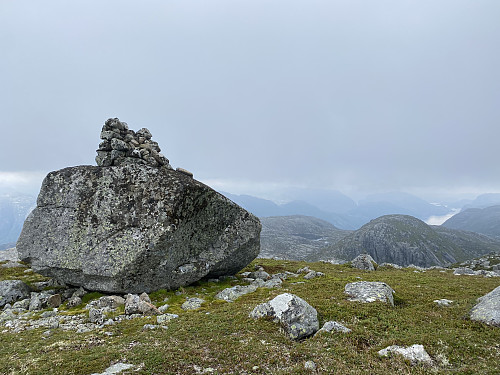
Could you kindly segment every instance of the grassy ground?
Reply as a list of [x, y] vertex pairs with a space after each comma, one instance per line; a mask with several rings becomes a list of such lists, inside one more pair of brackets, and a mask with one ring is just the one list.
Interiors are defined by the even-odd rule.
[[[231, 303], [213, 300], [215, 292], [238, 282], [229, 280], [222, 284], [203, 282], [182, 289], [182, 296], [170, 291], [159, 291], [150, 295], [158, 306], [168, 297], [169, 312], [180, 314], [179, 318], [170, 322], [166, 330], [142, 331], [142, 326], [147, 323], [155, 324], [155, 318], [145, 318], [124, 322], [98, 331], [81, 334], [55, 329], [49, 337], [44, 338], [42, 329], [18, 333], [0, 333], [0, 374], [88, 374], [101, 372], [115, 362], [121, 361], [137, 365], [129, 374], [193, 374], [206, 369], [206, 373], [223, 374], [293, 374], [312, 373], [304, 368], [304, 362], [311, 360], [317, 364], [316, 373], [329, 374], [449, 374], [498, 374], [500, 370], [500, 329], [467, 320], [468, 312], [478, 298], [500, 285], [500, 279], [475, 276], [454, 276], [451, 272], [386, 269], [370, 273], [338, 265], [257, 259], [246, 270], [253, 270], [253, 266], [258, 263], [270, 273], [296, 270], [306, 265], [315, 270], [324, 272], [326, 276], [299, 283], [303, 278], [287, 280], [281, 289], [260, 289]], [[300, 296], [317, 309], [321, 324], [329, 320], [337, 320], [353, 330], [350, 334], [326, 333], [298, 342], [291, 341], [284, 336], [278, 325], [270, 321], [249, 319], [248, 314], [258, 304], [286, 291]], [[395, 307], [380, 303], [364, 304], [346, 301], [343, 292], [345, 284], [361, 279], [368, 281], [384, 281], [396, 291]], [[393, 344], [402, 345], [422, 344], [438, 365], [432, 368], [411, 365], [401, 358], [378, 358], [377, 351]], [[207, 302], [197, 311], [184, 312], [179, 308], [186, 297], [203, 297]], [[451, 307], [438, 307], [432, 300], [446, 298], [455, 301]], [[16, 271], [11, 271], [0, 273], [0, 279], [12, 278]]]

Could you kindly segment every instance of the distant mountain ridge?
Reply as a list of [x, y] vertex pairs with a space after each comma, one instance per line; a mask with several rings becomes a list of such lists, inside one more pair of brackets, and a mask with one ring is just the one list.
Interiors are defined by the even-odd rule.
[[36, 198], [30, 195], [16, 194], [2, 194], [0, 197], [0, 247], [10, 248], [16, 242], [22, 229], [25, 219], [29, 213], [36, 205]]
[[500, 237], [500, 205], [496, 205], [491, 207], [481, 208], [469, 208], [455, 215], [442, 224], [445, 227], [453, 229], [457, 229], [470, 231], [480, 233], [491, 236]]
[[[356, 230], [371, 220], [384, 215], [393, 214], [401, 214], [413, 216], [425, 220], [432, 216], [440, 216], [448, 214], [452, 211], [446, 207], [432, 204], [410, 194], [397, 192], [391, 193], [372, 195], [361, 201], [357, 204], [349, 198], [337, 192], [328, 196], [325, 192], [321, 191], [322, 195], [318, 197], [312, 195], [308, 197], [302, 192], [302, 200], [296, 200], [283, 204], [277, 204], [272, 201], [248, 195], [238, 195], [222, 192], [228, 198], [259, 217], [300, 215], [316, 217], [329, 222], [338, 228], [346, 230]], [[328, 204], [321, 204], [320, 197], [326, 196]]]
[[330, 223], [317, 218], [308, 216], [295, 215], [293, 216], [265, 217], [260, 219], [262, 224], [261, 239], [261, 251], [258, 257], [265, 258], [277, 258], [295, 260], [317, 260], [317, 252], [322, 248], [330, 244], [338, 242], [341, 239], [351, 233], [351, 231], [342, 230], [337, 228]]
[[425, 267], [436, 265], [445, 265], [462, 261], [492, 252], [500, 252], [500, 240], [495, 239], [475, 233], [454, 230], [437, 226], [429, 226], [419, 219], [405, 215], [386, 215], [371, 221], [333, 245], [324, 248], [317, 254], [322, 259], [327, 260], [331, 258], [351, 260], [360, 253], [369, 253], [378, 263], [387, 262], [406, 266], [412, 264]]

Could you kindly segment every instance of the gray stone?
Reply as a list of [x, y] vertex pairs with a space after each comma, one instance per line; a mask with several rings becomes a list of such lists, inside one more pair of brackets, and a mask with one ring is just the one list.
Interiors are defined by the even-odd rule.
[[163, 315], [159, 315], [156, 317], [157, 321], [158, 324], [162, 325], [165, 323], [169, 322], [174, 319], [177, 319], [179, 316], [176, 314], [161, 314]]
[[440, 299], [438, 300], [434, 300], [433, 302], [437, 304], [439, 306], [448, 306], [452, 303], [454, 302], [452, 300], [444, 299]]
[[92, 308], [89, 311], [89, 321], [92, 323], [98, 324], [102, 324], [104, 322], [105, 318], [102, 309]]
[[316, 310], [300, 297], [289, 293], [284, 293], [267, 302], [256, 306], [249, 316], [253, 318], [270, 318], [280, 323], [289, 338], [296, 340], [302, 339], [312, 335], [319, 329], [319, 323]]
[[107, 368], [104, 372], [100, 373], [94, 373], [91, 375], [111, 375], [118, 374], [123, 371], [126, 370], [132, 369], [135, 365], [120, 362], [113, 365]]
[[374, 265], [376, 265], [376, 263], [372, 257], [368, 254], [361, 254], [354, 258], [351, 262], [351, 266], [358, 269], [370, 271], [374, 271], [375, 269]]
[[334, 331], [344, 333], [348, 333], [352, 330], [348, 328], [343, 325], [342, 324], [335, 321], [326, 321], [323, 326], [317, 333], [318, 334], [322, 332], [330, 332]]
[[86, 166], [72, 167], [51, 173], [45, 178], [38, 199], [38, 205], [26, 219], [17, 247], [20, 257], [29, 263], [36, 272], [59, 279], [70, 285], [82, 286], [87, 289], [115, 293], [131, 293], [149, 292], [161, 289], [175, 289], [201, 279], [237, 273], [258, 255], [261, 225], [257, 218], [204, 184], [169, 169], [130, 164], [121, 166], [101, 167]]
[[306, 361], [304, 364], [304, 368], [307, 370], [311, 371], [315, 371], [317, 367], [315, 362], [313, 361]]
[[217, 299], [229, 301], [231, 302], [242, 296], [246, 294], [251, 293], [257, 290], [257, 286], [253, 285], [242, 286], [238, 285], [230, 288], [227, 288], [216, 294], [215, 297]]
[[472, 309], [470, 313], [470, 318], [475, 321], [481, 322], [493, 326], [500, 327], [500, 286], [482, 297], [478, 298], [478, 302]]
[[402, 355], [405, 359], [409, 360], [412, 365], [421, 364], [429, 366], [433, 366], [433, 361], [422, 345], [416, 344], [408, 347], [404, 347], [393, 345], [381, 350], [378, 352], [379, 356], [386, 357], [392, 354], [397, 354]]
[[454, 275], [476, 275], [477, 273], [473, 270], [469, 268], [465, 267], [462, 267], [454, 269]]
[[143, 327], [143, 330], [154, 330], [160, 328], [160, 326], [158, 325], [149, 324], [145, 324]]
[[118, 151], [125, 151], [125, 152], [130, 150], [130, 147], [126, 142], [116, 138], [113, 138], [110, 143], [111, 148]]
[[125, 313], [126, 315], [137, 314], [141, 313], [140, 306], [139, 306], [141, 301], [138, 295], [133, 294], [129, 294], [126, 299], [125, 302]]
[[255, 271], [250, 273], [248, 276], [248, 278], [258, 279], [267, 280], [271, 278], [271, 276], [266, 272], [262, 270], [258, 270], [260, 271]]
[[79, 288], [73, 292], [72, 297], [78, 297], [82, 298], [88, 292], [83, 288], [81, 287]]
[[81, 298], [77, 296], [73, 296], [66, 302], [66, 306], [69, 308], [72, 308], [77, 306], [81, 304], [82, 303], [82, 299]]
[[187, 298], [186, 302], [184, 302], [181, 306], [182, 309], [185, 310], [195, 310], [200, 308], [203, 302], [204, 303], [205, 302], [203, 299], [195, 297], [191, 298]]
[[311, 270], [304, 276], [304, 279], [309, 280], [318, 277], [324, 276], [324, 273], [320, 272], [318, 272]]
[[385, 283], [381, 282], [376, 282], [360, 281], [346, 284], [344, 293], [348, 295], [348, 300], [361, 302], [368, 303], [377, 301], [381, 301], [385, 303], [389, 303], [394, 307], [394, 303], [393, 296], [394, 290]]
[[21, 300], [14, 303], [13, 306], [14, 309], [21, 309], [26, 310], [29, 308], [30, 300], [31, 299], [28, 298]]
[[163, 314], [164, 313], [168, 310], [169, 306], [168, 304], [165, 304], [163, 305], [158, 308], [159, 312]]
[[0, 308], [6, 304], [15, 302], [15, 301], [29, 297], [31, 290], [29, 286], [20, 280], [5, 280], [0, 282]]

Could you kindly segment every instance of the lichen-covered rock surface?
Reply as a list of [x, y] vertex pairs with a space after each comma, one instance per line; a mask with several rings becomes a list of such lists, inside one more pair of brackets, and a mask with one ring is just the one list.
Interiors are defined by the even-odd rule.
[[312, 335], [318, 331], [319, 327], [319, 323], [316, 309], [310, 305], [303, 299], [295, 295], [288, 293], [284, 293], [265, 303], [256, 306], [250, 314], [253, 319], [264, 318], [270, 318], [274, 321], [279, 322], [290, 339], [299, 340]]
[[209, 187], [180, 172], [164, 166], [154, 166], [136, 162], [126, 163], [133, 158], [124, 158], [119, 165], [105, 166], [84, 166], [72, 167], [49, 173], [43, 182], [36, 207], [26, 220], [17, 247], [20, 259], [30, 263], [35, 271], [70, 285], [81, 286], [89, 290], [118, 293], [137, 293], [154, 291], [162, 288], [171, 289], [190, 284], [202, 278], [234, 274], [251, 262], [259, 253], [260, 222], [257, 218]]
[[500, 327], [500, 286], [489, 293], [479, 298], [478, 297], [478, 302], [472, 309], [470, 315], [472, 320], [478, 321], [490, 325]]

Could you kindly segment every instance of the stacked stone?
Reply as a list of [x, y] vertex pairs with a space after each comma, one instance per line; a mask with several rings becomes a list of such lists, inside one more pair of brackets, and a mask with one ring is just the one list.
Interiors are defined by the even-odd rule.
[[114, 166], [134, 163], [143, 164], [154, 167], [161, 167], [169, 169], [173, 169], [170, 165], [168, 159], [160, 153], [161, 151], [158, 143], [152, 140], [152, 135], [148, 129], [143, 128], [136, 132], [132, 130], [128, 129], [128, 125], [117, 118], [110, 118], [105, 123], [101, 132], [100, 137], [102, 140], [97, 151], [96, 161], [98, 166]]

